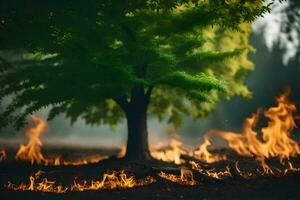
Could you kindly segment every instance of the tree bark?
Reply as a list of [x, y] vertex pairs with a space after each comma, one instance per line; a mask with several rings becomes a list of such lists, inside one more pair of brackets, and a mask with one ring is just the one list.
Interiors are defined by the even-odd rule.
[[151, 160], [151, 156], [149, 150], [148, 140], [147, 121], [147, 111], [153, 86], [150, 86], [145, 92], [143, 87], [136, 87], [132, 89], [131, 93], [131, 97], [129, 102], [124, 98], [120, 99], [116, 99], [117, 102], [121, 107], [125, 113], [127, 121], [128, 134], [127, 139], [127, 144], [125, 158], [130, 160], [137, 161], [144, 161]]
[[146, 105], [142, 102], [137, 102], [134, 104], [132, 104], [126, 112], [127, 124], [128, 131], [127, 144], [126, 153], [125, 157], [126, 159], [142, 161], [149, 160], [151, 159], [148, 142], [147, 120], [147, 105]]

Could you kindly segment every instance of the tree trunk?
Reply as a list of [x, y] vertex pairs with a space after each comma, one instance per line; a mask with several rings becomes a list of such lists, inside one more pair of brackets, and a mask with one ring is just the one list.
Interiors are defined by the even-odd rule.
[[147, 105], [141, 102], [134, 102], [136, 103], [132, 104], [126, 112], [127, 124], [128, 130], [127, 145], [125, 158], [127, 159], [134, 160], [143, 161], [151, 159], [151, 157], [149, 151], [148, 139], [147, 124]]

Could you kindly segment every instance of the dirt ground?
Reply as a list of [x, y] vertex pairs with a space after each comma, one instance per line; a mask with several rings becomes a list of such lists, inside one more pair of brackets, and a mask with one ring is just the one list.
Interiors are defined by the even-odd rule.
[[128, 189], [120, 189], [82, 192], [71, 192], [63, 194], [42, 193], [36, 192], [11, 192], [3, 190], [0, 191], [0, 195], [1, 199], [20, 199], [24, 200], [43, 199], [81, 199], [85, 198], [90, 200], [95, 199], [108, 199], [112, 200], [116, 199], [129, 200], [141, 200], [168, 199], [172, 200], [179, 199], [193, 199], [197, 200], [206, 199], [247, 199], [251, 200], [258, 199], [280, 199], [284, 200], [289, 199], [300, 199], [299, 187], [300, 179], [300, 175], [292, 177], [287, 177], [264, 180], [258, 180], [247, 183], [241, 183], [237, 182], [233, 183], [226, 183], [214, 185], [190, 186], [184, 186], [174, 183], [168, 182], [161, 180], [156, 183], [149, 186], [139, 187]]
[[[13, 161], [8, 159], [5, 163], [0, 163], [0, 199], [3, 200], [9, 199], [10, 200], [16, 199], [29, 200], [40, 199], [68, 199], [72, 200], [77, 199], [104, 199], [141, 200], [168, 199], [172, 200], [181, 199], [193, 199], [197, 200], [206, 199], [249, 199], [253, 200], [260, 199], [300, 199], [300, 172], [294, 173], [290, 173], [285, 176], [275, 177], [277, 176], [267, 176], [250, 179], [232, 178], [222, 180], [208, 181], [199, 181], [199, 185], [193, 186], [186, 186], [171, 182], [161, 178], [155, 177], [157, 181], [150, 185], [125, 189], [120, 189], [78, 192], [69, 192], [61, 194], [23, 191], [9, 191], [3, 188], [3, 184], [8, 180], [19, 180], [26, 181], [27, 175], [41, 168], [40, 166], [33, 166]], [[97, 164], [81, 167], [72, 167], [68, 166], [62, 168], [42, 167], [42, 169], [50, 172], [54, 170], [59, 171], [64, 180], [71, 175], [67, 173], [74, 173], [90, 175], [90, 178], [101, 171]], [[114, 154], [116, 151], [92, 150], [75, 149], [71, 150], [55, 149], [49, 150], [48, 148], [46, 154], [56, 154], [56, 152], [63, 152], [63, 155], [69, 158], [80, 155], [85, 156], [102, 153], [109, 153]], [[13, 150], [7, 157], [13, 159]]]

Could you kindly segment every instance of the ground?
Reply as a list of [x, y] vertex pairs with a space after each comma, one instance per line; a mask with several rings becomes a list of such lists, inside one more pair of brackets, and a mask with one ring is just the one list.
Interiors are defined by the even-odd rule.
[[[47, 167], [33, 166], [18, 162], [11, 161], [7, 162], [0, 164], [0, 180], [1, 184], [0, 199], [7, 199], [11, 200], [16, 199], [29, 200], [38, 199], [90, 199], [108, 199], [112, 200], [117, 199], [139, 200], [165, 199], [175, 200], [180, 199], [242, 199], [300, 199], [299, 187], [300, 183], [300, 172], [287, 174], [289, 175], [279, 177], [273, 176], [258, 177], [249, 180], [238, 177], [234, 177], [222, 180], [215, 180], [211, 179], [200, 181], [199, 185], [193, 186], [186, 186], [168, 181], [156, 176], [157, 182], [150, 185], [125, 189], [102, 190], [96, 191], [74, 192], [70, 192], [62, 194], [21, 191], [8, 191], [1, 186], [8, 179], [14, 181], [21, 180], [26, 181], [29, 174], [39, 169], [50, 172], [56, 171], [62, 181], [76, 174], [80, 176], [97, 177], [101, 170], [100, 164], [88, 165], [84, 167], [80, 166], [73, 167], [69, 166], [65, 167]], [[97, 153], [104, 153], [104, 150], [94, 149], [72, 149], [48, 149], [46, 153], [49, 154], [57, 152], [61, 152], [65, 156], [70, 158], [75, 155], [91, 155]], [[106, 150], [105, 153], [109, 153], [114, 154], [114, 150], [110, 151]], [[12, 153], [7, 157], [12, 157]]]

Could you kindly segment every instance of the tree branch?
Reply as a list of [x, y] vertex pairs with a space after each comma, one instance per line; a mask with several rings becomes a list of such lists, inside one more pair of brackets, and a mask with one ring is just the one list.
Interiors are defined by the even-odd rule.
[[118, 104], [119, 104], [120, 107], [125, 111], [127, 111], [128, 107], [128, 101], [126, 99], [125, 94], [123, 97], [117, 98], [113, 98], [114, 101]]
[[122, 28], [125, 32], [130, 38], [132, 41], [136, 42], [137, 41], [136, 37], [134, 33], [126, 24], [122, 23], [121, 26]]
[[146, 99], [146, 103], [148, 104], [150, 100], [150, 97], [154, 88], [154, 85], [150, 85], [146, 91], [145, 94]]

